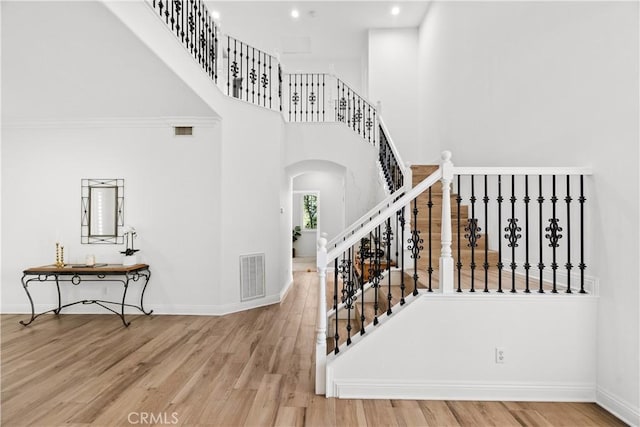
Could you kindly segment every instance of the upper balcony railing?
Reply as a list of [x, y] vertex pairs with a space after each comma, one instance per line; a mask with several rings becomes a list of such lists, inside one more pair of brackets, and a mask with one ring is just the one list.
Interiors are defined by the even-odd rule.
[[280, 80], [281, 76], [280, 65], [277, 58], [267, 53], [230, 36], [226, 36], [226, 44], [223, 48], [223, 71], [226, 78], [224, 84], [227, 95], [236, 98], [264, 107], [276, 110], [280, 108]]
[[376, 146], [377, 112], [375, 106], [355, 91], [343, 81], [334, 75], [325, 73], [288, 73], [283, 75], [283, 85], [282, 110], [286, 120], [290, 122], [342, 122], [368, 142]]
[[148, 0], [149, 3], [182, 44], [214, 82], [218, 82], [218, 27], [201, 0]]

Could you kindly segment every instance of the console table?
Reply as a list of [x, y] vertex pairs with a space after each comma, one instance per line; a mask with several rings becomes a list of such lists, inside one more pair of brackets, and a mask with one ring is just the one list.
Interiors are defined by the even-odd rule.
[[[46, 313], [60, 314], [62, 309], [77, 304], [96, 304], [118, 315], [126, 328], [130, 323], [125, 320], [125, 307], [134, 307], [146, 315], [150, 315], [153, 311], [146, 311], [143, 307], [144, 294], [151, 275], [148, 264], [138, 264], [130, 266], [126, 266], [115, 264], [107, 264], [99, 266], [90, 266], [69, 265], [62, 267], [51, 265], [29, 268], [23, 271], [22, 282], [23, 287], [28, 296], [31, 307], [31, 317], [27, 322], [19, 321], [22, 325], [26, 326], [30, 324], [39, 316]], [[80, 300], [62, 305], [60, 283], [69, 282], [76, 286], [86, 282], [108, 282], [121, 283], [123, 287], [122, 302], [99, 300]], [[35, 312], [34, 303], [29, 291], [29, 284], [42, 282], [54, 282], [57, 288], [58, 302], [57, 307], [37, 314]], [[139, 305], [127, 304], [126, 299], [127, 291], [130, 284], [139, 282], [143, 286]], [[108, 305], [115, 305], [121, 310], [117, 311]]]

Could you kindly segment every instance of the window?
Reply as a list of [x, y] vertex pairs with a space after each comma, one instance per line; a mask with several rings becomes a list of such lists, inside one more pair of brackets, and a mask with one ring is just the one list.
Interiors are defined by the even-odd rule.
[[304, 194], [302, 198], [302, 228], [306, 230], [317, 230], [318, 214], [318, 199], [317, 195], [313, 194]]

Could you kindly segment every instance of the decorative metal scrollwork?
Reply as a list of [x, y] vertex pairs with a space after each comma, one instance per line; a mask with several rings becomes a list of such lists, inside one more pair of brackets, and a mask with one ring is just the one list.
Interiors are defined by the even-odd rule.
[[236, 78], [238, 75], [239, 69], [238, 64], [235, 60], [231, 63], [230, 70], [231, 72], [233, 77]]
[[341, 300], [345, 305], [345, 308], [350, 309], [354, 308], [354, 302], [358, 299], [355, 295], [356, 289], [357, 288], [354, 281], [350, 280], [352, 269], [352, 260], [344, 258], [339, 264], [338, 271], [342, 278], [343, 284]]
[[373, 125], [373, 121], [370, 117], [366, 119], [365, 125], [368, 131], [370, 131], [372, 129]]
[[261, 77], [261, 84], [264, 89], [266, 89], [268, 85], [269, 81], [268, 77], [266, 73], [263, 73]]
[[411, 238], [407, 240], [409, 244], [407, 248], [411, 253], [411, 259], [420, 259], [420, 254], [419, 256], [420, 251], [424, 249], [422, 245], [424, 241], [420, 236], [420, 230], [414, 229], [411, 232]]
[[563, 229], [558, 225], [559, 221], [556, 217], [549, 219], [550, 225], [544, 229], [549, 233], [544, 235], [549, 241], [549, 247], [557, 248], [559, 246], [558, 241], [563, 237], [560, 233]]
[[388, 220], [385, 226], [385, 230], [383, 234], [383, 244], [387, 246], [388, 247], [391, 243], [393, 239], [394, 234], [389, 223]]
[[523, 236], [519, 232], [523, 230], [517, 225], [518, 219], [514, 218], [508, 218], [509, 225], [503, 231], [509, 232], [503, 236], [509, 241], [508, 247], [518, 247], [518, 240]]
[[255, 69], [253, 67], [250, 71], [249, 76], [250, 82], [254, 85], [257, 79], [257, 74]]
[[360, 109], [359, 109], [354, 112], [353, 119], [356, 122], [360, 122], [362, 119], [363, 115]]
[[189, 14], [188, 21], [188, 25], [189, 31], [192, 35], [195, 31], [195, 20], [193, 16], [193, 14]]
[[291, 99], [294, 105], [297, 105], [300, 99], [300, 97], [298, 93], [296, 92], [294, 92]]
[[[466, 246], [474, 248], [477, 247], [477, 242], [481, 237], [480, 232], [482, 229], [478, 226], [477, 218], [468, 218], [468, 224], [463, 228], [466, 233], [464, 236], [469, 242]], [[429, 201], [428, 207], [430, 208], [433, 206], [433, 202]]]
[[339, 101], [339, 109], [342, 110], [346, 110], [347, 104], [347, 102], [345, 98], [343, 96]]
[[311, 105], [314, 105], [317, 99], [317, 97], [315, 93], [313, 92], [311, 92], [308, 97], [309, 101]]

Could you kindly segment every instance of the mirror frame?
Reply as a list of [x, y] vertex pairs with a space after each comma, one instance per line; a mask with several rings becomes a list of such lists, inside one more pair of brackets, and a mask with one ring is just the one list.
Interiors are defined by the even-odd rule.
[[[124, 179], [82, 179], [81, 184], [81, 244], [124, 244]], [[116, 188], [116, 235], [112, 236], [96, 236], [90, 234], [90, 202], [91, 188], [107, 187]]]

